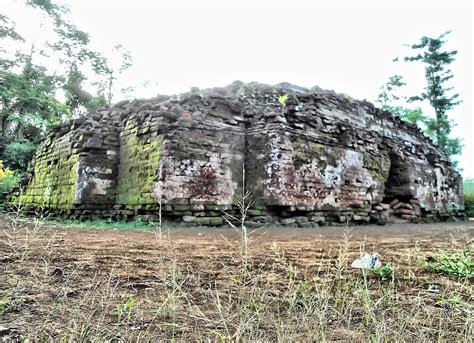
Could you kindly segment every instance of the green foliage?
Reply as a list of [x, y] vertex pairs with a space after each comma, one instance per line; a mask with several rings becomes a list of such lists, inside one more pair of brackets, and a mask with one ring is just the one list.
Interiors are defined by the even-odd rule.
[[81, 72], [76, 63], [72, 63], [70, 67], [63, 87], [65, 92], [66, 99], [66, 103], [70, 108], [72, 112], [77, 114], [81, 112], [83, 109], [88, 110], [92, 110], [96, 108], [101, 107], [106, 105], [106, 101], [104, 97], [100, 95], [95, 96], [83, 89], [83, 84], [86, 79], [85, 75]]
[[[50, 17], [54, 24], [54, 30], [57, 35], [56, 40], [47, 43], [47, 45], [54, 53], [59, 62], [63, 64], [67, 67], [67, 72], [63, 77], [65, 81], [62, 87], [66, 96], [66, 103], [70, 108], [72, 113], [79, 115], [85, 112], [110, 104], [112, 96], [112, 85], [116, 78], [116, 68], [112, 67], [107, 59], [97, 51], [91, 49], [89, 34], [73, 25], [67, 17], [68, 8], [64, 6], [60, 6], [53, 3], [49, 0], [28, 0], [27, 4], [32, 7], [37, 8], [45, 12]], [[99, 81], [91, 83], [97, 87], [95, 96], [84, 89], [84, 84], [87, 79], [86, 72], [91, 70], [94, 72], [94, 76], [99, 78]], [[130, 53], [126, 52], [121, 55], [123, 62], [118, 69], [118, 73], [131, 66], [131, 58]], [[121, 51], [116, 47], [113, 52], [116, 57]], [[104, 94], [105, 85], [109, 85], [107, 96]], [[124, 49], [121, 45], [119, 49]]]
[[461, 296], [457, 295], [455, 295], [453, 296], [448, 298], [441, 296], [436, 299], [436, 304], [439, 305], [443, 306], [448, 305], [461, 305], [465, 304], [465, 303]]
[[[462, 149], [461, 139], [449, 137], [454, 123], [447, 117], [447, 112], [460, 103], [457, 99], [459, 94], [449, 94], [453, 87], [447, 87], [447, 82], [454, 77], [448, 67], [454, 60], [457, 51], [446, 51], [442, 50], [445, 43], [444, 37], [450, 32], [447, 32], [436, 38], [422, 37], [421, 42], [410, 46], [414, 51], [420, 51], [417, 55], [403, 58], [409, 62], [421, 62], [425, 69], [426, 86], [422, 94], [409, 97], [402, 97], [397, 95], [397, 91], [406, 84], [401, 75], [392, 75], [386, 84], [381, 87], [377, 100], [381, 107], [406, 121], [416, 125], [423, 129], [424, 133], [434, 141], [450, 157], [460, 154]], [[413, 109], [395, 104], [398, 100], [403, 100], [409, 103], [419, 101], [428, 101], [435, 112], [435, 118], [431, 118], [423, 114], [420, 108]]]
[[464, 194], [465, 207], [465, 211], [466, 215], [470, 218], [474, 218], [474, 193]]
[[[410, 123], [418, 126], [422, 128], [426, 126], [426, 122], [430, 119], [425, 116], [420, 108], [412, 109], [400, 106], [385, 106], [384, 109], [390, 111], [393, 115], [398, 116], [403, 120]], [[425, 129], [424, 132], [426, 136], [433, 138], [429, 131]]]
[[474, 275], [474, 264], [471, 255], [471, 251], [465, 250], [453, 253], [442, 252], [432, 257], [429, 257], [425, 265], [426, 269], [432, 272], [444, 274], [450, 276], [455, 276], [459, 277], [472, 278]]
[[0, 316], [2, 316], [8, 312], [15, 309], [15, 307], [12, 301], [12, 294], [9, 292], [7, 292], [3, 294], [0, 299]]
[[18, 183], [21, 177], [21, 174], [12, 170], [9, 168], [4, 168], [3, 163], [4, 162], [0, 160], [0, 198], [2, 197], [3, 193], [8, 192]]
[[449, 69], [449, 65], [455, 60], [456, 50], [448, 51], [442, 49], [447, 40], [443, 39], [449, 34], [449, 30], [438, 37], [433, 38], [424, 36], [418, 44], [411, 45], [411, 49], [420, 52], [414, 56], [405, 57], [404, 60], [410, 62], [421, 62], [425, 69], [425, 78], [427, 84], [422, 94], [410, 97], [408, 102], [421, 101], [428, 101], [435, 112], [435, 119], [426, 122], [428, 129], [433, 135], [437, 144], [449, 156], [459, 154], [462, 148], [460, 139], [452, 139], [449, 137], [454, 123], [448, 119], [447, 112], [457, 106], [461, 101], [457, 100], [460, 95], [457, 93], [451, 94], [452, 88], [446, 85], [453, 77], [452, 71]]
[[[33, 64], [31, 56], [17, 54], [16, 61], [9, 61], [4, 59], [0, 59], [0, 133], [3, 138], [14, 139], [25, 137], [34, 140], [40, 138], [46, 131], [51, 126], [59, 123], [66, 118], [71, 117], [68, 108], [54, 98], [57, 87], [58, 78], [53, 75], [48, 75], [45, 68]], [[20, 68], [20, 73], [14, 70]]]
[[23, 139], [7, 144], [3, 152], [4, 160], [11, 168], [26, 171], [29, 163], [33, 158], [37, 147], [33, 142]]
[[11, 191], [11, 189], [17, 185], [21, 178], [21, 174], [17, 173], [14, 174], [6, 177], [1, 180], [0, 181], [0, 197], [2, 197], [3, 193], [7, 193]]
[[[399, 100], [406, 100], [405, 97], [398, 95], [399, 89], [406, 85], [402, 76], [400, 75], [394, 75], [389, 78], [388, 82], [381, 87], [376, 101], [381, 105], [381, 108], [390, 112], [394, 115], [399, 117], [403, 120], [423, 128], [426, 127], [427, 116], [425, 116], [420, 108], [412, 109], [405, 106], [395, 105]], [[429, 136], [428, 132], [424, 132]]]
[[[68, 16], [69, 9], [50, 0], [24, 0], [25, 5], [39, 10], [52, 25], [56, 36], [52, 35], [49, 41], [39, 47], [38, 53], [33, 42], [30, 54], [25, 54], [19, 51], [8, 50], [7, 40], [15, 40], [29, 44], [15, 29], [14, 23], [5, 15], [0, 15], [0, 40], [7, 49], [0, 49], [3, 54], [0, 58], [0, 152], [5, 162], [15, 169], [25, 170], [34, 153], [34, 144], [28, 142], [38, 142], [52, 126], [58, 124], [74, 115], [79, 115], [87, 111], [110, 104], [112, 97], [112, 87], [118, 75], [131, 66], [131, 55], [121, 45], [114, 47], [114, 56], [121, 56], [120, 65], [114, 68], [102, 55], [91, 49], [89, 35], [72, 24]], [[47, 56], [65, 67], [63, 74], [60, 69], [53, 74], [43, 66], [35, 64], [36, 55]], [[95, 72], [95, 77], [104, 78], [96, 83], [96, 96], [85, 90], [86, 73]], [[67, 100], [63, 103], [56, 98], [62, 92]]]
[[[2, 14], [0, 14], [0, 39], [3, 38], [8, 38], [14, 40], [20, 41], [24, 41], [23, 37], [16, 32], [15, 30], [15, 26], [8, 17]], [[0, 51], [2, 51], [1, 49], [0, 47]]]
[[107, 61], [107, 67], [104, 71], [106, 78], [96, 83], [97, 88], [98, 86], [99, 93], [98, 93], [103, 100], [106, 105], [111, 105], [113, 94], [113, 88], [116, 81], [119, 76], [128, 69], [132, 66], [132, 57], [129, 51], [124, 48], [120, 43], [113, 48], [113, 54], [121, 57], [113, 63], [113, 61]]
[[377, 98], [377, 102], [380, 103], [383, 109], [387, 109], [386, 107], [390, 106], [396, 101], [400, 100], [400, 96], [395, 93], [402, 86], [406, 85], [401, 75], [393, 75], [389, 77], [389, 81], [380, 88], [380, 92]]
[[117, 305], [117, 322], [120, 323], [123, 319], [127, 318], [129, 321], [131, 316], [131, 312], [133, 307], [137, 301], [137, 299], [133, 298], [130, 299], [124, 303]]
[[[103, 220], [83, 221], [68, 219], [70, 220], [63, 220], [59, 222], [60, 225], [67, 225], [68, 227], [79, 228], [109, 229], [120, 230], [151, 230], [154, 228], [153, 223], [149, 223], [138, 220], [127, 222], [114, 221], [110, 219], [108, 220]], [[59, 221], [52, 221], [47, 224], [58, 224]]]
[[[112, 89], [117, 77], [132, 65], [132, 59], [129, 51], [125, 50], [122, 45], [116, 45], [113, 49], [113, 56], [120, 56], [120, 62], [118, 66], [112, 65], [111, 61], [98, 52], [90, 49], [90, 39], [89, 34], [79, 29], [69, 21], [67, 17], [68, 7], [56, 5], [49, 0], [27, 0], [28, 5], [42, 10], [47, 13], [54, 23], [57, 40], [48, 43], [49, 48], [53, 50], [59, 61], [68, 67], [68, 71], [64, 76], [65, 82], [63, 88], [65, 92], [67, 100], [67, 104], [75, 114], [80, 114], [86, 110], [89, 111], [106, 105], [110, 105], [113, 95]], [[87, 79], [84, 71], [86, 67], [92, 70], [99, 79], [98, 81], [92, 83], [96, 88], [95, 96], [84, 89], [84, 83]]]
[[[45, 33], [49, 41], [33, 42], [16, 31], [15, 23], [4, 15], [0, 13], [0, 155], [13, 169], [25, 170], [34, 152], [33, 144], [42, 139], [52, 126], [59, 124], [70, 118], [109, 104], [112, 98], [114, 82], [121, 73], [131, 66], [132, 60], [129, 52], [119, 45], [115, 47], [113, 56], [120, 60], [119, 65], [115, 66], [98, 52], [91, 48], [89, 35], [74, 25], [70, 20], [68, 7], [55, 4], [54, 0], [23, 0], [24, 5], [37, 10], [37, 14], [42, 17], [41, 27], [52, 27], [52, 31]], [[43, 65], [37, 64], [40, 60], [44, 61], [46, 56], [49, 61], [48, 65], [61, 65], [59, 69], [52, 72]], [[86, 90], [87, 86], [96, 87], [92, 93]], [[59, 100], [63, 94], [66, 101]], [[18, 44], [9, 44], [13, 39]], [[87, 84], [88, 77], [93, 79]], [[24, 53], [29, 49], [29, 53]]]
[[3, 178], [0, 182], [0, 197], [5, 193], [10, 191], [13, 187], [17, 185], [21, 178], [21, 174], [19, 173], [15, 173], [13, 174]]
[[285, 95], [281, 95], [278, 99], [278, 102], [284, 106], [286, 106], [286, 102], [288, 98], [288, 94], [283, 94]]
[[0, 316], [1, 316], [5, 313], [6, 313], [8, 309], [8, 305], [7, 304], [4, 300], [0, 300]]
[[472, 192], [464, 194], [465, 210], [466, 215], [471, 218], [474, 218], [474, 192]]
[[370, 269], [369, 270], [369, 275], [379, 276], [382, 280], [393, 280], [394, 278], [394, 268], [391, 266], [386, 264], [378, 268]]
[[464, 180], [463, 185], [464, 196], [465, 212], [468, 217], [474, 217], [474, 179], [473, 178]]

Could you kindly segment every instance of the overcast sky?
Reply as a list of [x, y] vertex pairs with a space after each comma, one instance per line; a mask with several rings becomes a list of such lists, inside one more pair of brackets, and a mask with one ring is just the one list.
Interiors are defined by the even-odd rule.
[[[148, 97], [161, 93], [180, 93], [195, 85], [201, 88], [226, 85], [237, 79], [246, 82], [255, 81], [272, 84], [284, 81], [307, 87], [316, 85], [350, 95], [354, 98], [374, 101], [381, 85], [386, 82], [389, 76], [397, 73], [404, 74], [408, 86], [405, 93], [412, 95], [420, 91], [424, 84], [422, 65], [392, 62], [393, 58], [410, 54], [410, 50], [402, 45], [417, 43], [422, 36], [437, 36], [448, 30], [452, 30], [445, 48], [458, 50], [457, 60], [452, 66], [454, 77], [452, 85], [465, 102], [450, 112], [450, 116], [458, 125], [453, 132], [453, 137], [462, 137], [465, 145], [460, 162], [465, 177], [474, 177], [474, 121], [472, 111], [472, 60], [472, 24], [473, 10], [471, 1], [326, 1], [208, 1], [82, 0], [55, 0], [71, 7], [71, 18], [78, 27], [90, 33], [95, 47], [107, 53], [117, 42], [122, 44], [133, 54], [134, 66], [122, 77], [121, 86], [137, 85], [147, 81], [153, 82], [150, 86], [137, 89], [136, 97]], [[12, 11], [19, 0], [0, 0]], [[30, 23], [28, 27], [36, 35], [43, 34]], [[426, 112], [431, 113], [429, 107], [423, 106]]]

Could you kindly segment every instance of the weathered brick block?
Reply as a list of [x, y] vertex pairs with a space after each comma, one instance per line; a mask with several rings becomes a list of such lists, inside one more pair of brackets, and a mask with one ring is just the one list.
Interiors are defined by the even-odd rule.
[[[163, 215], [198, 225], [222, 225], [224, 212], [239, 216], [235, 204], [242, 199], [242, 192], [249, 191], [252, 195], [245, 200], [255, 202], [247, 213], [251, 221], [257, 223], [280, 221], [283, 225], [311, 227], [314, 223], [356, 221], [385, 223], [389, 217], [395, 216], [416, 221], [421, 217], [441, 219], [462, 216], [463, 206], [461, 179], [444, 154], [415, 127], [396, 118], [365, 101], [359, 101], [328, 91], [307, 89], [283, 83], [275, 86], [235, 83], [227, 87], [182, 94], [176, 97], [162, 96], [153, 99], [122, 102], [109, 109], [104, 108], [54, 128], [38, 148], [32, 175], [21, 191], [10, 195], [9, 202], [83, 218], [112, 215], [129, 220], [135, 215], [152, 216], [161, 210]], [[284, 107], [278, 100], [281, 95], [289, 96]], [[86, 210], [101, 210], [89, 214]], [[245, 177], [245, 191], [242, 184]]]

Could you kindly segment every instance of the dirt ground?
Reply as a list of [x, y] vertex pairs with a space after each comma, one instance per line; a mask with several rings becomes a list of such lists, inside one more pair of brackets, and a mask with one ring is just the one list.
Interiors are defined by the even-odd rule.
[[[262, 297], [279, 298], [288, 288], [294, 271], [294, 279], [317, 284], [340, 269], [344, 269], [341, 278], [357, 277], [357, 271], [350, 268], [351, 261], [359, 256], [361, 251], [378, 252], [382, 261], [394, 267], [397, 278], [397, 302], [410, 306], [411, 299], [434, 306], [436, 297], [457, 287], [463, 300], [472, 305], [472, 286], [462, 281], [426, 273], [418, 263], [440, 251], [451, 251], [464, 248], [472, 242], [474, 235], [474, 221], [415, 225], [405, 224], [381, 226], [330, 227], [310, 229], [263, 228], [249, 232], [248, 250], [244, 254], [240, 234], [232, 229], [213, 228], [171, 229], [168, 234], [158, 235], [156, 231], [103, 229], [84, 229], [16, 223], [2, 219], [0, 233], [0, 336], [5, 340], [19, 340], [26, 337], [35, 340], [73, 340], [92, 337], [116, 340], [218, 338], [226, 337], [233, 339], [242, 337], [246, 340], [281, 340], [279, 335], [271, 336], [269, 332], [275, 331], [267, 315], [258, 321], [257, 329], [251, 332], [249, 323], [242, 331], [242, 336], [235, 336], [240, 327], [232, 318], [227, 327], [225, 318], [232, 316], [235, 306], [231, 297], [239, 297], [243, 280], [237, 281], [244, 258], [249, 261], [249, 282], [261, 286]], [[339, 322], [324, 322], [328, 340], [367, 339], [367, 332], [363, 329], [350, 331], [341, 318]], [[431, 339], [428, 325], [423, 323], [420, 337]], [[426, 290], [424, 286], [428, 281], [441, 290]], [[386, 281], [374, 280], [374, 287], [380, 287]], [[344, 266], [337, 266], [342, 254]], [[291, 337], [301, 340], [300, 332]], [[358, 312], [356, 307], [351, 313], [355, 316]]]

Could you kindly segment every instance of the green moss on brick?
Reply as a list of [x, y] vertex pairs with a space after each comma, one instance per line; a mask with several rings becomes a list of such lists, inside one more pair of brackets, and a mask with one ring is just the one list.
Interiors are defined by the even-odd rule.
[[383, 159], [378, 159], [371, 157], [370, 156], [367, 160], [367, 166], [366, 166], [371, 175], [377, 180], [384, 182], [386, 181], [389, 175], [390, 166], [390, 162], [382, 158]]
[[131, 134], [122, 140], [121, 144], [117, 194], [117, 204], [124, 205], [128, 208], [133, 209], [138, 205], [148, 205], [159, 202], [154, 195], [154, 190], [158, 177], [162, 145], [161, 139], [155, 138], [148, 142], [146, 139], [136, 136], [136, 128], [130, 130]]
[[[23, 206], [28, 206], [58, 209], [69, 209], [74, 206], [76, 193], [77, 179], [77, 170], [79, 158], [78, 154], [72, 155], [65, 153], [62, 154], [58, 153], [44, 156], [36, 156], [36, 162], [34, 168], [33, 175], [26, 190], [18, 196], [13, 198], [10, 203]], [[58, 140], [50, 151], [69, 151], [66, 149], [60, 150], [66, 144], [64, 141]]]

